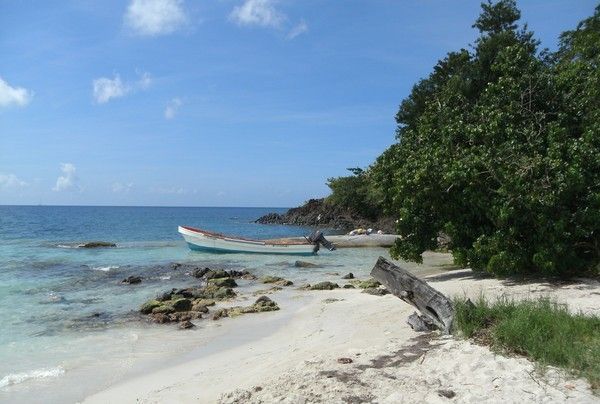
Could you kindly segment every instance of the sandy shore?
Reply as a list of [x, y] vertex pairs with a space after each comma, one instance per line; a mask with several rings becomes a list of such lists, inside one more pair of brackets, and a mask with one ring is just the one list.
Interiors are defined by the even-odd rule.
[[[586, 380], [574, 379], [556, 368], [540, 373], [532, 363], [524, 358], [506, 357], [492, 353], [488, 348], [450, 337], [416, 333], [404, 322], [414, 309], [392, 295], [382, 297], [365, 294], [353, 289], [341, 289], [329, 291], [301, 291], [288, 289], [271, 296], [281, 305], [282, 311], [220, 320], [235, 323], [234, 331], [208, 346], [200, 347], [183, 362], [118, 384], [87, 398], [86, 403], [150, 403], [275, 402], [298, 403], [378, 402], [385, 403], [412, 402], [447, 402], [445, 395], [454, 396], [454, 402], [600, 402], [599, 397], [593, 395]], [[542, 283], [517, 283], [475, 277], [468, 269], [426, 276], [431, 285], [448, 295], [466, 295], [474, 299], [482, 293], [489, 298], [504, 295], [516, 298], [550, 296], [568, 305], [572, 310], [600, 314], [600, 283], [592, 281], [554, 285]], [[352, 363], [339, 363], [339, 358], [350, 358]]]

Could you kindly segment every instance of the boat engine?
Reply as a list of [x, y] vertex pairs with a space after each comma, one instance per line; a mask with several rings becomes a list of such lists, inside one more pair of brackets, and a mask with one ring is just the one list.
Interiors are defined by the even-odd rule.
[[313, 253], [317, 253], [322, 245], [329, 250], [332, 251], [336, 249], [334, 245], [325, 238], [321, 230], [317, 230], [307, 237], [305, 237], [308, 241], [314, 245]]

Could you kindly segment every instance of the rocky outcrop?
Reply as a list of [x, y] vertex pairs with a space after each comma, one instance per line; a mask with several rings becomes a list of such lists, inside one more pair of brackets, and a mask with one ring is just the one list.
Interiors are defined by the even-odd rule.
[[142, 278], [139, 276], [129, 276], [121, 281], [122, 284], [130, 284], [128, 285], [138, 284], [142, 282]]
[[333, 205], [327, 202], [323, 199], [311, 199], [303, 205], [299, 207], [290, 209], [284, 214], [270, 213], [261, 217], [256, 220], [257, 223], [266, 224], [288, 224], [306, 226], [317, 226], [323, 228], [330, 228], [344, 230], [350, 230], [356, 228], [371, 228], [375, 230], [381, 230], [387, 233], [391, 234], [395, 233], [395, 224], [393, 219], [389, 218], [381, 218], [374, 220], [363, 217], [359, 214], [350, 210]]
[[93, 241], [91, 242], [87, 242], [78, 246], [80, 248], [99, 248], [116, 247], [116, 244], [111, 242], [99, 241]]
[[224, 308], [216, 311], [213, 315], [213, 320], [217, 320], [223, 317], [235, 317], [244, 314], [251, 313], [255, 313], [279, 310], [279, 307], [276, 302], [275, 302], [266, 296], [260, 296], [255, 302], [255, 303], [249, 306], [236, 306], [228, 308]]

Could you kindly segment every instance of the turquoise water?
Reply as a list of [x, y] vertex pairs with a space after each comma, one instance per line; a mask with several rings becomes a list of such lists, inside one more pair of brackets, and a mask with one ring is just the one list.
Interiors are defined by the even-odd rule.
[[[387, 254], [383, 249], [323, 251], [309, 259], [323, 267], [312, 271], [299, 270], [292, 265], [298, 257], [260, 255], [199, 253], [190, 250], [177, 232], [177, 225], [186, 225], [253, 238], [269, 238], [306, 235], [313, 229], [292, 226], [262, 225], [252, 222], [267, 212], [283, 212], [284, 209], [260, 208], [201, 208], [0, 206], [0, 305], [2, 324], [0, 331], [0, 401], [30, 402], [43, 393], [46, 402], [73, 402], [128, 375], [162, 353], [172, 355], [198, 345], [213, 325], [204, 321], [192, 333], [182, 334], [173, 327], [148, 324], [137, 315], [137, 309], [142, 302], [165, 290], [194, 284], [198, 281], [183, 270], [172, 270], [172, 262], [191, 263], [212, 268], [247, 269], [259, 276], [266, 274], [280, 275], [299, 283], [330, 272], [350, 270], [367, 273], [378, 255]], [[76, 248], [80, 243], [97, 240], [116, 242], [117, 248], [86, 249]], [[120, 281], [130, 275], [143, 276], [140, 285], [123, 285]], [[166, 335], [172, 345], [164, 346]], [[241, 283], [241, 289], [254, 285]]]

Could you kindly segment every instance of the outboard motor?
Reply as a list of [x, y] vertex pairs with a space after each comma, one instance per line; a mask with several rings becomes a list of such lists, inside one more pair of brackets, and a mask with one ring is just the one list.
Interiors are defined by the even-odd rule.
[[321, 231], [317, 230], [307, 237], [305, 237], [308, 241], [314, 245], [313, 253], [317, 253], [320, 249], [320, 245], [322, 245], [329, 250], [332, 251], [336, 249], [334, 245], [326, 239]]

